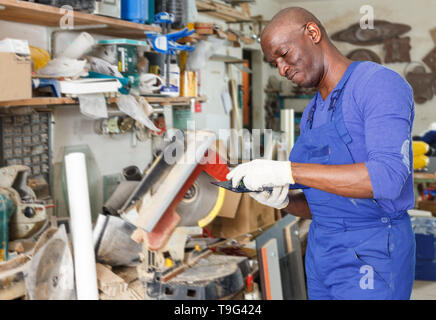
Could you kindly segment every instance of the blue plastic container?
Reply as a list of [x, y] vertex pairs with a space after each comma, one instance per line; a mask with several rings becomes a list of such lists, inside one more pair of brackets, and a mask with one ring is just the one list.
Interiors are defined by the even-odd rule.
[[149, 1], [153, 0], [121, 0], [121, 19], [139, 23], [144, 23], [149, 20]]
[[416, 245], [416, 254], [415, 277], [416, 280], [436, 281], [436, 218], [432, 217], [412, 217], [412, 224], [415, 235]]

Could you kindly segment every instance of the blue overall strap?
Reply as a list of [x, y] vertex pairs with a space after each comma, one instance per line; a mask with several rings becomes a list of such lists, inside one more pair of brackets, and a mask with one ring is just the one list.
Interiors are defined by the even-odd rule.
[[356, 68], [362, 61], [356, 61], [351, 64], [348, 68], [346, 72], [335, 90], [332, 95], [331, 102], [329, 108], [329, 120], [332, 121], [334, 116], [336, 117], [335, 126], [337, 130], [339, 135], [345, 144], [351, 143], [352, 139], [346, 127], [343, 119], [342, 108], [342, 101], [345, 90], [345, 87], [351, 75]]
[[[347, 69], [339, 82], [336, 86], [333, 92], [331, 93], [332, 95], [329, 108], [328, 110], [335, 110], [338, 101], [342, 98], [344, 90], [343, 90], [351, 75], [359, 64], [362, 62], [360, 61], [355, 61], [349, 65]], [[308, 114], [308, 118], [306, 124], [306, 129], [309, 124], [311, 130], [313, 123], [313, 119], [316, 109], [316, 103], [314, 103]]]

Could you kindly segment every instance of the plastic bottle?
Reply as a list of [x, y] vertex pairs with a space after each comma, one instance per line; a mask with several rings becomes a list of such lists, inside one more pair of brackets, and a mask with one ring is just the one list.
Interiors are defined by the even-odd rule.
[[[175, 60], [171, 62], [170, 67], [170, 87], [168, 90], [165, 86], [162, 90], [165, 94], [176, 97], [180, 95], [180, 69], [177, 63]], [[166, 75], [166, 72], [164, 72], [164, 75]], [[165, 82], [166, 84], [166, 80], [165, 78]]]

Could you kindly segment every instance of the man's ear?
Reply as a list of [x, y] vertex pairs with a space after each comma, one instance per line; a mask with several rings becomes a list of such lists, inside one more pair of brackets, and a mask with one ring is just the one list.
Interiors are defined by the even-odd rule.
[[321, 41], [322, 37], [322, 33], [320, 29], [317, 24], [313, 22], [309, 22], [306, 26], [306, 31], [311, 39], [312, 39], [313, 43], [317, 44]]

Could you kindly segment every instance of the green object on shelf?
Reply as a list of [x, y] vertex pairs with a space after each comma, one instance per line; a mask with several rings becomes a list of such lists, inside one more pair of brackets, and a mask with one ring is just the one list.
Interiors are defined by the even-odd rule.
[[190, 109], [173, 108], [173, 127], [181, 130], [186, 130], [187, 128], [187, 121], [192, 120], [192, 113]]
[[148, 3], [148, 19], [146, 20], [146, 24], [152, 24], [154, 23], [155, 9], [155, 1], [151, 0], [149, 0]]
[[138, 69], [137, 67], [138, 61], [137, 52], [137, 48], [136, 46], [128, 45], [118, 45], [117, 47], [118, 59], [118, 68], [119, 72], [123, 74], [124, 76], [138, 73]]
[[140, 74], [136, 73], [131, 74], [127, 73], [122, 74], [128, 79], [130, 84], [130, 88], [137, 89], [139, 89], [139, 75]]
[[145, 41], [138, 40], [124, 39], [108, 39], [104, 40], [99, 40], [97, 41], [97, 45], [124, 45], [143, 46], [147, 47], [149, 46], [147, 42]]
[[0, 193], [0, 262], [8, 260], [8, 253], [9, 231], [9, 222], [10, 218], [15, 212], [16, 208], [12, 200], [3, 194]]

